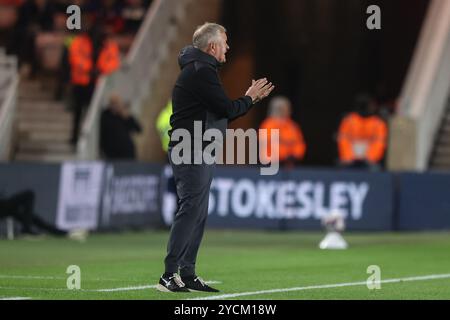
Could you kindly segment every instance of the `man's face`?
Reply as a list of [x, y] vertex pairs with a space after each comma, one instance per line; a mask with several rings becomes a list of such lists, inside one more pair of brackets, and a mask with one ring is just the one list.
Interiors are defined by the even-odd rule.
[[112, 94], [110, 98], [110, 108], [115, 112], [120, 112], [122, 105], [122, 101], [119, 95], [115, 94]]
[[214, 56], [220, 63], [225, 63], [226, 61], [226, 54], [229, 49], [229, 47], [227, 43], [227, 36], [225, 32], [220, 32], [218, 38], [217, 36], [217, 40], [210, 44], [210, 54]]

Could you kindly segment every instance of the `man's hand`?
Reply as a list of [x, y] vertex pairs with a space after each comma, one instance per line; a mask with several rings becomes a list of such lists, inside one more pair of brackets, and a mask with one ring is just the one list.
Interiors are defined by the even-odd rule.
[[274, 88], [274, 87], [271, 82], [268, 82], [266, 78], [263, 78], [256, 81], [252, 79], [252, 84], [250, 88], [247, 91], [245, 95], [250, 97], [252, 98], [252, 102], [255, 103], [260, 101], [269, 95]]

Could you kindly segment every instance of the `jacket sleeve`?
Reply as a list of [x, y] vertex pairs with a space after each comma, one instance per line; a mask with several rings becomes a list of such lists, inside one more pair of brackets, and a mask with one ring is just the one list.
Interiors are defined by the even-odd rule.
[[347, 117], [342, 120], [338, 132], [338, 146], [339, 156], [341, 161], [346, 162], [354, 160], [354, 156], [353, 152], [351, 136], [350, 131], [350, 119]]
[[386, 147], [387, 131], [387, 127], [383, 120], [379, 119], [374, 119], [375, 125], [373, 126], [374, 130], [372, 140], [369, 145], [368, 153], [367, 155], [368, 159], [372, 162], [378, 162], [382, 160]]
[[132, 132], [136, 132], [140, 133], [142, 130], [142, 129], [139, 123], [134, 117], [130, 115], [125, 121], [126, 121], [127, 128]]
[[295, 142], [293, 148], [293, 152], [296, 158], [303, 159], [304, 156], [306, 151], [306, 145], [302, 131], [300, 127], [295, 123], [293, 123], [293, 132], [295, 133], [293, 138]]
[[192, 84], [193, 89], [193, 93], [197, 96], [201, 103], [205, 106], [207, 110], [218, 115], [218, 116], [232, 120], [246, 114], [252, 106], [252, 99], [248, 96], [244, 96], [236, 100], [230, 100], [226, 95], [220, 82], [216, 71], [207, 67], [202, 67], [196, 73], [196, 82]]

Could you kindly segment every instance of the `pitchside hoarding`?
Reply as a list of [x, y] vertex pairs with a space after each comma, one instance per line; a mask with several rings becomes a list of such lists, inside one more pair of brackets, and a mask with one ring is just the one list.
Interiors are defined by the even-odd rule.
[[[354, 171], [296, 169], [291, 171], [281, 171], [275, 176], [260, 176], [259, 168], [218, 166], [215, 171], [215, 177], [211, 186], [208, 225], [214, 228], [285, 229], [319, 230], [321, 217], [336, 209], [345, 215], [348, 230], [431, 230], [450, 229], [450, 173], [390, 173]], [[92, 230], [157, 227], [174, 218], [168, 211], [174, 211], [176, 204], [173, 195], [174, 188], [166, 185], [170, 174], [162, 165], [142, 163], [69, 162], [61, 164], [0, 163], [0, 196], [4, 198], [25, 190], [33, 191], [35, 196], [35, 212], [47, 222], [66, 229], [87, 228]], [[164, 197], [168, 190], [171, 197]]]
[[3, 197], [8, 197], [19, 192], [30, 190], [34, 193], [36, 200], [34, 212], [48, 222], [64, 230], [68, 230], [81, 228], [90, 230], [107, 229], [141, 228], [161, 225], [159, 191], [160, 177], [162, 166], [153, 164], [122, 162], [113, 163], [97, 162], [67, 162], [62, 164], [36, 164], [26, 163], [0, 164], [0, 192]]
[[12, 163], [0, 163], [0, 197], [6, 198], [23, 191], [32, 191], [35, 197], [34, 212], [48, 223], [55, 224], [56, 220], [57, 204], [60, 176], [60, 165], [50, 164], [13, 163]]
[[68, 162], [61, 165], [60, 174], [58, 206], [56, 218], [56, 226], [60, 229], [64, 230], [81, 229], [93, 230], [97, 229], [98, 223], [98, 214], [100, 207], [100, 203], [103, 181], [104, 164], [101, 162]]
[[161, 224], [160, 209], [159, 189], [162, 166], [142, 163], [106, 163], [103, 178], [103, 188], [101, 198], [100, 221], [100, 228], [121, 228], [125, 226], [133, 227], [137, 228], [142, 227], [157, 226]]
[[396, 227], [401, 230], [450, 230], [450, 172], [432, 172], [430, 173], [403, 173], [396, 176], [398, 186], [401, 191], [398, 195], [398, 224]]
[[321, 229], [320, 221], [323, 216], [333, 211], [339, 211], [344, 214], [348, 230], [390, 230], [393, 226], [393, 181], [392, 174], [358, 171], [314, 170], [300, 170], [282, 171], [276, 176], [261, 176], [258, 169], [244, 168], [232, 168], [218, 167], [211, 188], [208, 225], [212, 227], [284, 229]]

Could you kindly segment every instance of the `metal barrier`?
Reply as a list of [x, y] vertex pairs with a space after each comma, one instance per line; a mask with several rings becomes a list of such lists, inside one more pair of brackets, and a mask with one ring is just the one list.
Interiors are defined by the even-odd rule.
[[388, 155], [388, 165], [390, 169], [399, 170], [423, 170], [427, 169], [436, 133], [444, 113], [450, 91], [450, 0], [432, 0], [418, 43], [399, 101], [399, 114], [390, 121], [390, 145]]
[[182, 19], [185, 12], [185, 7], [190, 0], [154, 0], [151, 5], [128, 54], [118, 71], [107, 77], [101, 77], [96, 87], [95, 92], [82, 127], [77, 147], [77, 159], [82, 160], [93, 160], [99, 158], [99, 127], [101, 111], [111, 93], [116, 92], [125, 100], [130, 102], [133, 113], [139, 114], [143, 100], [150, 95], [150, 84], [156, 80], [161, 71], [159, 65], [169, 49], [169, 45], [176, 34], [176, 26], [174, 22], [178, 19]]
[[8, 161], [10, 158], [12, 142], [13, 140], [14, 122], [16, 110], [16, 106], [17, 94], [19, 79], [17, 71], [17, 58], [0, 54], [0, 73], [2, 77], [0, 80], [0, 95], [1, 99], [0, 110], [0, 161]]

